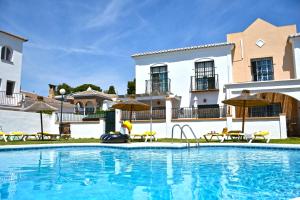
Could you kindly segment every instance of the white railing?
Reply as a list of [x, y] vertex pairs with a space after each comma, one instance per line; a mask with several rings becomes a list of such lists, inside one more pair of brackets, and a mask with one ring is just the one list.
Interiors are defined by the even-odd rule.
[[19, 93], [14, 93], [10, 95], [7, 95], [6, 91], [0, 91], [0, 105], [11, 106], [21, 106], [24, 99], [24, 98], [23, 94]]

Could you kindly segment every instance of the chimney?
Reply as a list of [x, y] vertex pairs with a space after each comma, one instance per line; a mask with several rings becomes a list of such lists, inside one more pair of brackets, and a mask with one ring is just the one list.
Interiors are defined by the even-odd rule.
[[49, 92], [48, 97], [52, 99], [56, 98], [55, 97], [55, 94], [56, 86], [52, 84], [49, 84]]

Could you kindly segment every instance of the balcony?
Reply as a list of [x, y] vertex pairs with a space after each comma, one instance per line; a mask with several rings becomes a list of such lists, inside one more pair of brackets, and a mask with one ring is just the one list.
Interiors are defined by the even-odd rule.
[[224, 118], [226, 115], [226, 107], [210, 108], [198, 108], [185, 107], [181, 108], [172, 108], [172, 119], [196, 119], [215, 118]]
[[169, 79], [165, 79], [167, 80], [146, 80], [145, 87], [146, 88], [145, 93], [148, 94], [166, 94], [171, 92], [171, 80]]
[[[150, 120], [151, 118], [151, 113], [148, 109], [147, 111], [136, 111], [132, 112], [132, 119], [133, 121], [140, 120]], [[166, 112], [165, 108], [153, 108], [152, 113], [152, 119], [155, 120], [161, 120], [166, 118]], [[121, 120], [129, 120], [130, 116], [130, 111], [122, 111]]]
[[10, 95], [7, 95], [6, 91], [0, 91], [0, 105], [7, 106], [21, 106], [24, 99], [23, 96], [23, 94], [19, 93], [14, 93]]
[[200, 92], [211, 91], [215, 91], [219, 90], [218, 76], [216, 73], [215, 76], [211, 77], [204, 77], [200, 78], [193, 76], [191, 76], [191, 85], [190, 92]]

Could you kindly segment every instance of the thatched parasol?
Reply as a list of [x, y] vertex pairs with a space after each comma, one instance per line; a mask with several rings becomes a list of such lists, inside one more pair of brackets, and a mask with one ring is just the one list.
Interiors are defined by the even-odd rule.
[[250, 95], [250, 91], [248, 90], [243, 90], [241, 95], [233, 98], [222, 101], [222, 103], [234, 106], [237, 106], [242, 107], [243, 111], [242, 131], [244, 133], [245, 115], [245, 109], [246, 107], [265, 106], [269, 104], [270, 103], [266, 100], [256, 96], [257, 95]]
[[44, 140], [43, 129], [43, 121], [42, 112], [47, 111], [54, 111], [58, 110], [54, 107], [53, 107], [42, 101], [36, 101], [36, 102], [29, 106], [23, 109], [24, 111], [33, 112], [39, 112], [40, 114], [41, 128], [42, 140]]
[[112, 106], [113, 108], [123, 110], [130, 111], [130, 119], [129, 119], [131, 123], [132, 117], [132, 111], [140, 111], [149, 110], [150, 108], [150, 106], [141, 102], [137, 101], [133, 99], [128, 99], [130, 100], [125, 100], [127, 101], [117, 103]]

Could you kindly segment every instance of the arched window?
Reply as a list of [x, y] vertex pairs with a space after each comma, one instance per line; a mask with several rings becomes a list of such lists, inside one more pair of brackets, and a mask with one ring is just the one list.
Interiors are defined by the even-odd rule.
[[11, 48], [6, 46], [3, 46], [1, 49], [1, 60], [7, 61], [8, 62], [12, 62], [12, 54], [13, 52]]

